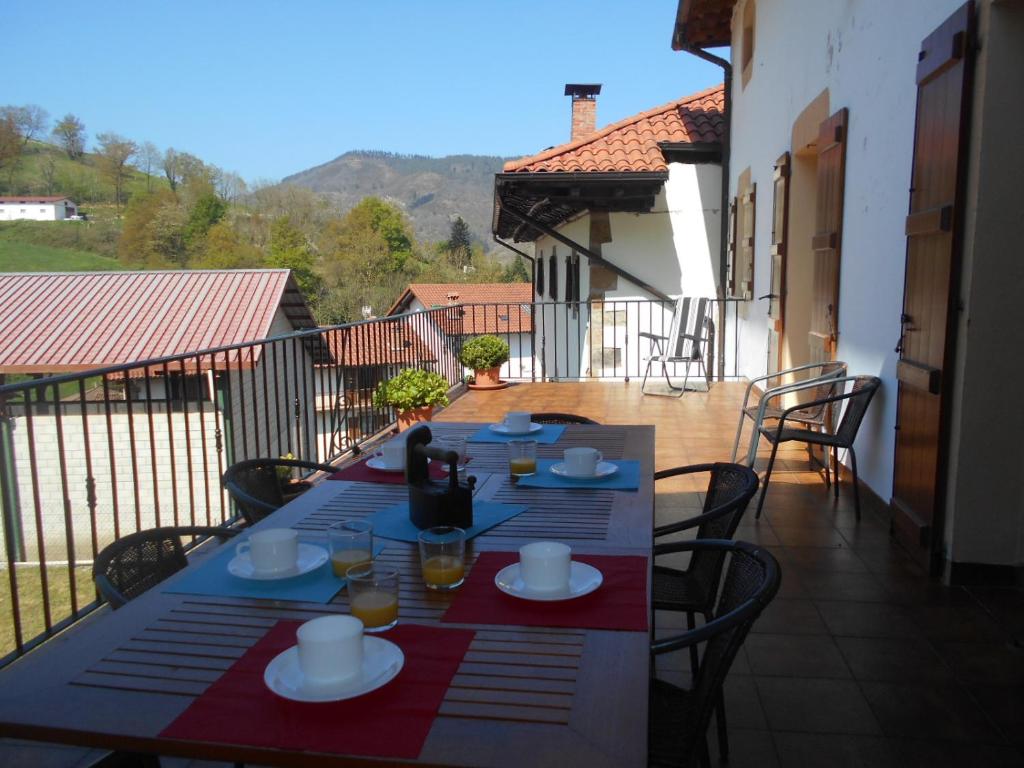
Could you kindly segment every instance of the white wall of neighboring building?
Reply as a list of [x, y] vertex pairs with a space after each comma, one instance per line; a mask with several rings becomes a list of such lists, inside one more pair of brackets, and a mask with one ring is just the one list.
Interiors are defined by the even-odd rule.
[[0, 221], [25, 220], [47, 221], [62, 220], [76, 214], [77, 210], [74, 204], [69, 200], [53, 202], [45, 202], [35, 201], [27, 197], [24, 202], [0, 202]]
[[[802, 110], [827, 87], [830, 114], [845, 106], [849, 111], [839, 308], [838, 359], [847, 361], [851, 374], [881, 375], [884, 384], [863, 424], [857, 446], [860, 477], [884, 500], [891, 496], [897, 385], [895, 373], [903, 290], [906, 241], [904, 231], [912, 157], [916, 99], [915, 73], [919, 43], [961, 4], [962, 0], [895, 3], [885, 0], [824, 0], [812, 4], [798, 0], [757, 0], [752, 75], [745, 87], [736, 61], [731, 126], [730, 196], [736, 194], [738, 176], [748, 167], [758, 192], [755, 225], [755, 297], [769, 293], [772, 182], [775, 159], [791, 148], [793, 123]], [[739, 374], [753, 377], [766, 371], [767, 303], [756, 300], [739, 305]], [[744, 2], [739, 2], [733, 16], [733, 51], [739, 51]]]

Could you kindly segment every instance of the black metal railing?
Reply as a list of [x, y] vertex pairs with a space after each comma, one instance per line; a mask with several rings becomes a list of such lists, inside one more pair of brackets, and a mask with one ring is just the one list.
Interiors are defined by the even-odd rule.
[[30, 378], [0, 385], [0, 504], [6, 572], [0, 582], [0, 665], [9, 662], [98, 606], [90, 565], [103, 546], [130, 532], [160, 525], [210, 525], [232, 521], [236, 514], [220, 482], [224, 470], [238, 460], [287, 455], [320, 462], [335, 461], [394, 425], [392, 410], [374, 406], [372, 396], [380, 382], [409, 366], [437, 371], [455, 388], [469, 375], [457, 359], [465, 339], [489, 332], [507, 340], [513, 352], [501, 375], [516, 381], [627, 379], [642, 375], [649, 348], [640, 331], [667, 335], [672, 321], [672, 302], [629, 300], [478, 304], [449, 306], [87, 371]]

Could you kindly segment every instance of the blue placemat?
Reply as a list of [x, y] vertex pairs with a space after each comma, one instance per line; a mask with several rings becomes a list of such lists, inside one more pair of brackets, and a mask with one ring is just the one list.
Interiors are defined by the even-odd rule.
[[[345, 584], [345, 580], [334, 575], [329, 561], [310, 573], [286, 579], [267, 581], [248, 580], [234, 576], [227, 571], [228, 564], [235, 555], [235, 548], [244, 537], [236, 537], [223, 546], [203, 564], [183, 572], [182, 576], [164, 588], [164, 592], [321, 603], [328, 603]], [[328, 549], [328, 543], [324, 541], [302, 541]], [[384, 548], [384, 544], [374, 544], [374, 557]]]
[[[417, 543], [420, 530], [409, 520], [409, 510], [407, 501], [375, 513], [368, 518], [372, 522], [374, 535], [389, 539]], [[473, 507], [474, 525], [466, 530], [466, 536], [468, 540], [527, 510], [527, 505], [504, 504], [474, 500]]]
[[601, 479], [575, 479], [565, 478], [551, 473], [550, 468], [562, 460], [556, 459], [537, 459], [537, 471], [535, 475], [519, 478], [518, 485], [524, 487], [557, 488], [598, 489], [629, 490], [634, 491], [639, 489], [640, 469], [640, 462], [633, 460], [616, 460], [608, 462], [619, 466], [619, 471], [612, 475]]
[[561, 436], [565, 429], [565, 425], [545, 424], [539, 431], [522, 435], [505, 435], [492, 431], [487, 424], [468, 438], [468, 442], [497, 443], [505, 443], [523, 440], [533, 440], [540, 444], [551, 444], [556, 442]]

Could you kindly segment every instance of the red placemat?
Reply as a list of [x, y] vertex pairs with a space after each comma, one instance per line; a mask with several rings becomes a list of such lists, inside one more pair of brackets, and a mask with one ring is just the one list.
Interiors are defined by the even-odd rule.
[[291, 750], [401, 758], [417, 758], [444, 696], [474, 636], [474, 631], [401, 624], [380, 636], [399, 645], [405, 655], [405, 666], [394, 680], [377, 690], [351, 700], [323, 703], [296, 702], [277, 696], [263, 684], [264, 669], [277, 654], [295, 644], [299, 622], [281, 621], [273, 627], [160, 735], [169, 738]]
[[[329, 480], [368, 482], [391, 484], [400, 484], [404, 485], [406, 481], [404, 472], [387, 472], [373, 469], [367, 466], [365, 460], [345, 468], [338, 472], [328, 476]], [[446, 469], [440, 462], [432, 461], [428, 467], [429, 478], [440, 480], [449, 477]], [[468, 458], [465, 463], [469, 462]]]
[[644, 556], [573, 555], [573, 559], [593, 566], [602, 572], [603, 582], [594, 593], [570, 600], [551, 602], [528, 601], [508, 595], [498, 589], [494, 582], [496, 573], [506, 566], [518, 561], [518, 552], [485, 552], [480, 554], [467, 579], [442, 618], [443, 622], [620, 630], [629, 631], [647, 631], [649, 610], [647, 594], [648, 559]]

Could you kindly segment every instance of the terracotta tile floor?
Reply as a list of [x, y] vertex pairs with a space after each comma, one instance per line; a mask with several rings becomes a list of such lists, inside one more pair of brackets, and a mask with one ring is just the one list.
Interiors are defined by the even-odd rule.
[[[885, 509], [862, 493], [862, 521], [855, 518], [848, 478], [844, 475], [838, 502], [826, 489], [821, 474], [811, 470], [805, 449], [794, 446], [780, 451], [761, 520], [755, 520], [752, 503], [736, 537], [765, 545], [781, 562], [784, 580], [777, 598], [756, 624], [730, 674], [726, 688], [731, 751], [729, 766], [997, 766], [1024, 765], [1024, 649], [1017, 640], [1024, 636], [1024, 597], [1014, 590], [948, 588], [929, 581], [923, 570], [889, 538]], [[656, 468], [729, 459], [744, 383], [718, 383], [707, 393], [687, 393], [682, 399], [642, 396], [638, 382], [521, 384], [499, 392], [469, 392], [438, 415], [439, 420], [494, 421], [510, 410], [573, 412], [604, 423], [656, 424]], [[657, 488], [655, 516], [658, 524], [696, 513], [701, 502], [696, 485], [664, 480]], [[687, 659], [660, 659], [658, 675], [684, 684], [689, 680]], [[681, 616], [658, 616], [658, 634], [673, 634], [681, 625]], [[757, 468], [763, 469], [769, 451], [763, 444]]]
[[[928, 766], [1024, 766], [1024, 646], [1024, 596], [1014, 590], [947, 588], [929, 581], [922, 569], [889, 539], [885, 511], [863, 494], [863, 519], [857, 523], [846, 477], [837, 503], [811, 468], [804, 450], [795, 447], [781, 451], [761, 521], [754, 520], [752, 505], [736, 536], [768, 547], [782, 564], [783, 580], [779, 595], [754, 627], [727, 680], [726, 693], [732, 768], [778, 766]], [[469, 393], [438, 414], [438, 420], [494, 421], [510, 410], [574, 412], [604, 423], [656, 424], [657, 468], [729, 459], [744, 384], [716, 383], [709, 393], [688, 393], [681, 399], [642, 396], [639, 383], [594, 383], [521, 384], [499, 392]], [[698, 486], [671, 479], [658, 484], [656, 521], [665, 522], [696, 513], [701, 503]], [[0, 746], [0, 762], [11, 755], [13, 765], [83, 765], [85, 756], [79, 751], [44, 748], [43, 754], [30, 750], [4, 752]], [[686, 683], [689, 663], [682, 656], [659, 661], [658, 676]], [[659, 615], [659, 635], [680, 631], [681, 616]], [[166, 765], [181, 766], [187, 761], [167, 761]]]

